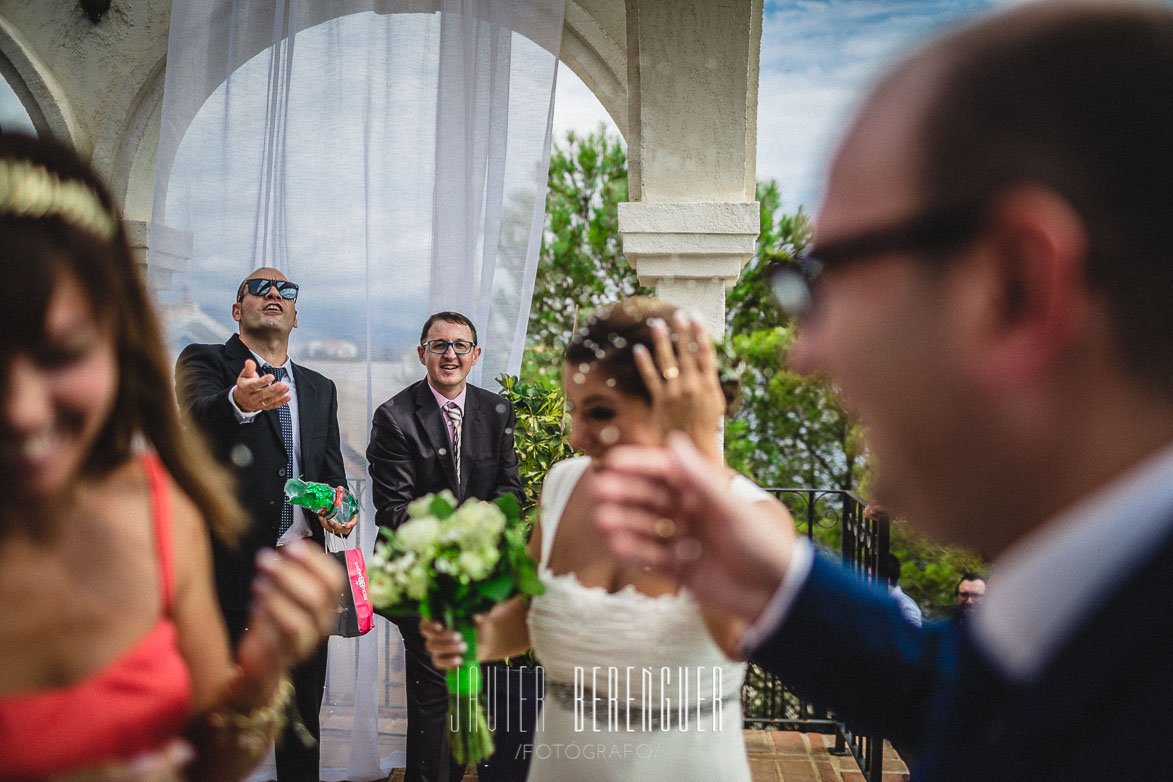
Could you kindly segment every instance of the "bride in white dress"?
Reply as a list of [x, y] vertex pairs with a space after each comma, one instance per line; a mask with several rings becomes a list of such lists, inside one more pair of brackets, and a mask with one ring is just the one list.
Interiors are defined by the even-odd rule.
[[[566, 351], [563, 382], [571, 418], [571, 445], [586, 454], [554, 465], [543, 485], [540, 522], [529, 544], [547, 592], [527, 604], [520, 599], [500, 605], [478, 624], [477, 652], [483, 661], [522, 653], [532, 646], [545, 671], [546, 689], [531, 753], [530, 781], [598, 780], [749, 781], [739, 696], [746, 665], [732, 659], [743, 625], [702, 608], [671, 579], [619, 563], [587, 517], [593, 462], [615, 444], [659, 445], [670, 430], [684, 430], [719, 470], [729, 474], [732, 489], [749, 501], [762, 501], [781, 525], [792, 523], [784, 507], [752, 482], [724, 468], [716, 437], [725, 406], [710, 340], [704, 330], [670, 305], [651, 299], [628, 299], [590, 317]], [[457, 665], [464, 650], [460, 637], [433, 623], [420, 623], [437, 666]]]

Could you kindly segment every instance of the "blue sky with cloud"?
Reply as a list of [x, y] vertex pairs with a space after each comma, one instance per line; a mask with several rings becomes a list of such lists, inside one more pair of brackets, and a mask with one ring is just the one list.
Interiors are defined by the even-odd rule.
[[[758, 124], [757, 179], [776, 179], [781, 185], [785, 209], [792, 210], [803, 204], [811, 212], [816, 205], [827, 160], [855, 105], [873, 79], [902, 52], [941, 29], [979, 13], [1017, 0], [765, 0], [761, 54]], [[603, 123], [616, 133], [615, 126], [592, 93], [566, 66], [560, 66], [554, 121], [555, 139], [562, 140], [568, 130], [589, 131]], [[0, 83], [0, 127], [32, 127], [12, 92]]]
[[[997, 6], [1012, 4], [1013, 0], [765, 0], [759, 83], [757, 179], [776, 179], [781, 187], [785, 209], [792, 210], [803, 204], [808, 212], [815, 208], [827, 160], [854, 107], [872, 81], [903, 52], [942, 29]], [[568, 68], [561, 67], [555, 109], [555, 138], [563, 138], [567, 129], [591, 130], [601, 121], [615, 128], [595, 98]]]
[[[759, 86], [757, 178], [778, 180], [786, 209], [792, 210], [801, 205], [811, 212], [816, 206], [827, 161], [855, 105], [870, 84], [895, 57], [944, 28], [985, 11], [1019, 0], [765, 0]], [[615, 126], [589, 89], [564, 64], [559, 71], [554, 123], [555, 139], [562, 140], [568, 130], [589, 131], [602, 122], [615, 132]], [[0, 126], [12, 127], [29, 123], [7, 86], [0, 85]]]
[[780, 184], [786, 208], [792, 209], [801, 204], [812, 210], [820, 191], [820, 180], [827, 161], [855, 107], [870, 85], [897, 56], [943, 29], [996, 5], [990, 0], [776, 0], [765, 5], [761, 51], [758, 123], [758, 179], [776, 179]]

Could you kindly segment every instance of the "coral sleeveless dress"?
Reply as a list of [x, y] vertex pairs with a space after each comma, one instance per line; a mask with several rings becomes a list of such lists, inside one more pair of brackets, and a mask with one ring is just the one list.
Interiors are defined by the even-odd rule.
[[[553, 574], [548, 564], [559, 521], [573, 489], [589, 465], [588, 457], [575, 457], [553, 466], [543, 486], [541, 518], [542, 547], [539, 574], [548, 591], [532, 599], [527, 621], [535, 653], [545, 669], [546, 690], [532, 746], [523, 749], [532, 756], [528, 782], [626, 782], [650, 780], [673, 782], [749, 782], [751, 777], [743, 738], [740, 693], [746, 665], [728, 660], [710, 636], [697, 603], [685, 589], [674, 595], [647, 596], [629, 585], [614, 593], [581, 584], [573, 573]], [[747, 502], [769, 497], [747, 478], [737, 476], [730, 489]]]
[[0, 780], [32, 780], [77, 771], [113, 761], [124, 760], [156, 747], [181, 734], [190, 715], [192, 688], [189, 670], [178, 648], [176, 628], [169, 615], [174, 589], [171, 511], [166, 472], [154, 453], [141, 457], [149, 481], [164, 609], [160, 622], [121, 655], [84, 681], [57, 689], [0, 697]]

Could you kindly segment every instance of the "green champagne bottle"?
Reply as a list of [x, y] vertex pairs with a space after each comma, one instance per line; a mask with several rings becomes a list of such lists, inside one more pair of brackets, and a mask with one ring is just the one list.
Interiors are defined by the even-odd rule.
[[287, 482], [284, 489], [287, 500], [292, 504], [303, 506], [317, 513], [325, 510], [323, 517], [328, 520], [334, 520], [342, 524], [349, 522], [358, 512], [358, 505], [352, 493], [341, 487], [331, 487], [322, 483], [305, 481], [292, 477]]

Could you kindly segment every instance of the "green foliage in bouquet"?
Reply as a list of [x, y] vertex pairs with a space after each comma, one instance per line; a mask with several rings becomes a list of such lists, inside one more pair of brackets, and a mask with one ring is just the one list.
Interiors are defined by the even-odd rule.
[[386, 616], [417, 615], [438, 621], [462, 634], [468, 646], [462, 666], [448, 671], [450, 723], [453, 727], [452, 752], [458, 762], [480, 762], [493, 753], [493, 743], [481, 696], [480, 670], [477, 664], [474, 617], [515, 596], [541, 594], [545, 591], [526, 548], [524, 533], [518, 521], [520, 509], [516, 498], [509, 494], [490, 503], [471, 499], [458, 506], [449, 490], [424, 497], [408, 505], [409, 520], [378, 544], [368, 564], [368, 591], [376, 612]]

